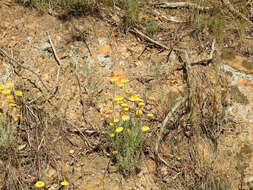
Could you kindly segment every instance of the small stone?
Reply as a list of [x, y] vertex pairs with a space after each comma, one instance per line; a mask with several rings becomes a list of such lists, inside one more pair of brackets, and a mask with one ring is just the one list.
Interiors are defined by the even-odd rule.
[[70, 154], [74, 154], [74, 150], [70, 150], [69, 152]]
[[24, 148], [25, 150], [26, 144], [22, 144], [24, 145], [19, 145], [18, 148], [19, 151], [23, 150]]
[[33, 39], [33, 37], [29, 36], [28, 35], [27, 40], [30, 44], [31, 43]]
[[59, 189], [59, 185], [58, 184], [54, 184], [50, 186], [48, 190], [58, 190]]
[[41, 49], [43, 51], [48, 51], [49, 49], [50, 47], [51, 49], [51, 45], [47, 42], [44, 42], [41, 46], [40, 50]]

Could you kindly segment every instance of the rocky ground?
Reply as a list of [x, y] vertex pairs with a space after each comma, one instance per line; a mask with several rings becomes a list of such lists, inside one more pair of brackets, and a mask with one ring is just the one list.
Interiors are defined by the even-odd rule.
[[[22, 135], [17, 139], [20, 164], [14, 165], [0, 157], [0, 189], [9, 175], [13, 176], [13, 181], [24, 180], [19, 184], [27, 189], [32, 189], [37, 179], [43, 179], [50, 190], [59, 189], [59, 181], [66, 178], [70, 183], [70, 189], [116, 189], [154, 189], [178, 189], [192, 186], [179, 181], [189, 182], [186, 174], [193, 171], [198, 174], [193, 181], [202, 177], [209, 180], [208, 173], [215, 171], [222, 175], [214, 179], [223, 182], [226, 178], [230, 183], [230, 189], [248, 189], [253, 188], [253, 158], [252, 154], [253, 136], [253, 64], [252, 60], [253, 50], [253, 31], [249, 28], [243, 41], [232, 37], [230, 42], [214, 44], [216, 51], [213, 64], [207, 65], [198, 65], [192, 66], [195, 73], [202, 70], [215, 81], [213, 65], [217, 64], [220, 70], [218, 75], [224, 77], [226, 86], [220, 87], [229, 93], [226, 115], [233, 118], [233, 124], [225, 128], [217, 140], [216, 151], [211, 141], [201, 135], [190, 140], [185, 135], [182, 128], [174, 131], [163, 140], [169, 140], [161, 144], [161, 153], [171, 165], [171, 169], [163, 164], [158, 165], [154, 157], [154, 143], [159, 125], [168, 111], [167, 97], [172, 97], [171, 104], [180, 100], [187, 88], [181, 68], [182, 64], [174, 50], [167, 61], [168, 53], [146, 43], [139, 37], [131, 33], [124, 34], [104, 20], [92, 16], [80, 17], [71, 17], [66, 20], [62, 20], [51, 14], [38, 15], [37, 11], [20, 6], [11, 1], [1, 1], [0, 2], [0, 47], [9, 57], [1, 53], [0, 60], [0, 75], [1, 84], [11, 80], [22, 89], [27, 107], [24, 111], [33, 113], [42, 112], [46, 118], [55, 118], [51, 121], [42, 121], [47, 123], [43, 132], [37, 141], [31, 137], [38, 124], [37, 119], [34, 125], [22, 126], [21, 130], [26, 139]], [[113, 90], [110, 83], [110, 76], [127, 77], [130, 81], [127, 89], [146, 96], [154, 96], [157, 101], [152, 113], [156, 116], [157, 120], [151, 122], [152, 129], [146, 145], [149, 151], [142, 161], [141, 171], [137, 175], [126, 178], [120, 175], [115, 164], [111, 162], [110, 156], [100, 138], [103, 133], [103, 114], [106, 110], [106, 104], [113, 94]], [[187, 37], [178, 44], [177, 48], [185, 49], [189, 53], [190, 61], [194, 63], [209, 56], [212, 40], [198, 42], [191, 37]], [[194, 142], [197, 155], [194, 161], [190, 162], [189, 146]], [[168, 31], [172, 33], [178, 30], [178, 25], [170, 24]], [[201, 44], [203, 51], [199, 53], [196, 44]], [[12, 58], [19, 63], [10, 64]], [[88, 140], [91, 145], [86, 142], [84, 135]], [[39, 168], [39, 172], [31, 167]]]

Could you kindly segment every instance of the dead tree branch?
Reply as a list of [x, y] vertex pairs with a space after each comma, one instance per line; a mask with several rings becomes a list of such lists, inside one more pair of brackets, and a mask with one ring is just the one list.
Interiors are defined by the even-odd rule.
[[162, 3], [158, 3], [154, 5], [155, 7], [166, 8], [190, 8], [197, 9], [201, 11], [205, 11], [210, 10], [210, 7], [206, 7], [200, 6], [196, 4], [188, 2], [169, 2], [171, 3], [165, 2], [160, 2]]
[[166, 166], [171, 167], [164, 159], [159, 153], [159, 148], [160, 142], [166, 126], [167, 126], [169, 120], [172, 116], [175, 111], [184, 103], [186, 102], [187, 98], [188, 97], [185, 97], [183, 98], [179, 101], [178, 101], [167, 115], [163, 122], [160, 126], [160, 130], [155, 146], [155, 154], [158, 158], [158, 159], [162, 161]]

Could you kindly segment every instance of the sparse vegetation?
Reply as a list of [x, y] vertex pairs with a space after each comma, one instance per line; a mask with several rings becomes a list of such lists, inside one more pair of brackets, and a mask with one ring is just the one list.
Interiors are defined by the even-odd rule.
[[[6, 42], [6, 49], [0, 46], [0, 63], [8, 64], [11, 69], [4, 70], [0, 64], [0, 76], [9, 71], [8, 79], [16, 82], [1, 82], [0, 87], [0, 189], [6, 190], [37, 189], [113, 189], [104, 183], [118, 183], [120, 188], [124, 190], [122, 179], [140, 181], [133, 189], [144, 189], [143, 184], [151, 182], [159, 189], [196, 190], [232, 190], [253, 189], [247, 179], [252, 157], [252, 150], [249, 138], [245, 142], [241, 140], [251, 132], [248, 128], [248, 123], [240, 120], [229, 112], [238, 105], [243, 108], [252, 104], [252, 96], [246, 96], [235, 83], [239, 81], [245, 90], [252, 87], [245, 80], [239, 80], [240, 74], [234, 75], [233, 71], [222, 71], [221, 60], [234, 61], [240, 51], [247, 51], [241, 47], [246, 35], [251, 36], [246, 21], [229, 12], [221, 2], [196, 0], [192, 6], [166, 8], [161, 6], [163, 2], [132, 0], [13, 0], [25, 7], [37, 9], [39, 13], [48, 13], [49, 24], [42, 27], [34, 27], [29, 23], [25, 23], [26, 17], [22, 26], [6, 22], [0, 23], [0, 35]], [[249, 14], [249, 7], [238, 2], [233, 6], [245, 15]], [[79, 187], [75, 181], [88, 183], [91, 178], [95, 178], [96, 183], [91, 186]], [[250, 71], [253, 67], [249, 56], [249, 61], [244, 60], [242, 66]], [[99, 172], [87, 170], [93, 162], [100, 167]], [[177, 109], [173, 109], [181, 99], [185, 100]], [[247, 107], [243, 113], [245, 117], [250, 112]], [[20, 31], [27, 36], [18, 39]], [[43, 28], [47, 28], [48, 40], [44, 33]], [[155, 142], [160, 142], [157, 152]], [[129, 31], [133, 33], [125, 38]], [[49, 47], [41, 48], [42, 44]], [[19, 53], [18, 48], [24, 48]]]

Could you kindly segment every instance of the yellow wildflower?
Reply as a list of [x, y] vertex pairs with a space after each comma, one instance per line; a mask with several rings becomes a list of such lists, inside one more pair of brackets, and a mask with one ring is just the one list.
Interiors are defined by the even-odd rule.
[[42, 181], [37, 181], [35, 185], [37, 188], [40, 188], [45, 186], [45, 183]]
[[113, 138], [115, 135], [114, 133], [111, 133], [110, 136], [111, 137]]
[[14, 101], [15, 100], [11, 99], [6, 100], [10, 103], [14, 103]]
[[122, 96], [116, 96], [114, 99], [114, 101], [120, 101], [124, 99]]
[[106, 115], [104, 116], [106, 120], [107, 119], [109, 118], [109, 115]]
[[118, 102], [116, 103], [120, 105], [124, 103], [122, 101], [118, 101]]
[[135, 107], [132, 105], [128, 107], [130, 108], [129, 109], [131, 110]]
[[144, 125], [142, 128], [143, 133], [144, 132], [149, 130], [150, 128], [149, 127]]
[[153, 117], [153, 114], [152, 113], [148, 113], [147, 116], [148, 117]]
[[8, 95], [6, 98], [9, 100], [15, 98], [11, 95]]
[[16, 122], [18, 121], [18, 118], [13, 118], [13, 121]]
[[136, 111], [136, 116], [141, 116], [143, 113], [141, 109], [140, 109]]
[[5, 87], [3, 84], [0, 84], [0, 90], [3, 90]]
[[112, 154], [117, 154], [118, 152], [119, 151], [116, 150], [112, 151]]
[[118, 80], [118, 77], [114, 77], [116, 76], [112, 77], [111, 77], [110, 81], [111, 79], [111, 82], [114, 82]]
[[137, 98], [133, 96], [131, 97], [129, 97], [128, 100], [132, 102], [138, 101], [137, 100]]
[[17, 96], [22, 96], [22, 91], [18, 90], [16, 90], [15, 93]]
[[113, 112], [113, 110], [109, 110], [109, 113], [112, 114]]
[[11, 103], [9, 104], [11, 107], [15, 107], [17, 105], [15, 103]]
[[118, 133], [122, 132], [123, 131], [123, 127], [117, 127], [115, 131]]
[[141, 102], [145, 101], [144, 100], [138, 97], [137, 99], [136, 97], [136, 101]]
[[21, 114], [17, 114], [16, 117], [21, 117], [22, 115]]
[[155, 101], [155, 98], [152, 96], [151, 95], [148, 99], [152, 101]]
[[109, 124], [110, 127], [113, 127], [114, 125], [111, 121]]
[[124, 111], [127, 112], [128, 112], [129, 108], [124, 108]]
[[122, 118], [123, 121], [126, 121], [130, 119], [131, 118], [127, 115], [123, 115]]
[[126, 78], [125, 78], [121, 80], [121, 83], [127, 83], [129, 80]]
[[22, 107], [18, 105], [17, 106], [16, 105], [17, 109], [21, 109]]
[[131, 93], [129, 90], [126, 90], [125, 92], [127, 95]]
[[126, 85], [124, 83], [120, 83], [119, 86], [120, 87], [124, 87]]
[[125, 103], [122, 103], [121, 105], [122, 107], [126, 107], [129, 106]]
[[11, 82], [8, 82], [6, 85], [6, 88], [11, 88], [15, 85]]
[[2, 92], [3, 94], [7, 94], [6, 95], [11, 93], [12, 92], [8, 89], [4, 89]]
[[69, 181], [68, 183], [64, 178], [64, 181], [61, 182], [61, 185], [64, 186], [68, 186], [69, 185]]
[[114, 123], [119, 123], [119, 120], [118, 119], [114, 119]]
[[140, 102], [138, 105], [141, 107], [145, 105], [143, 102]]

